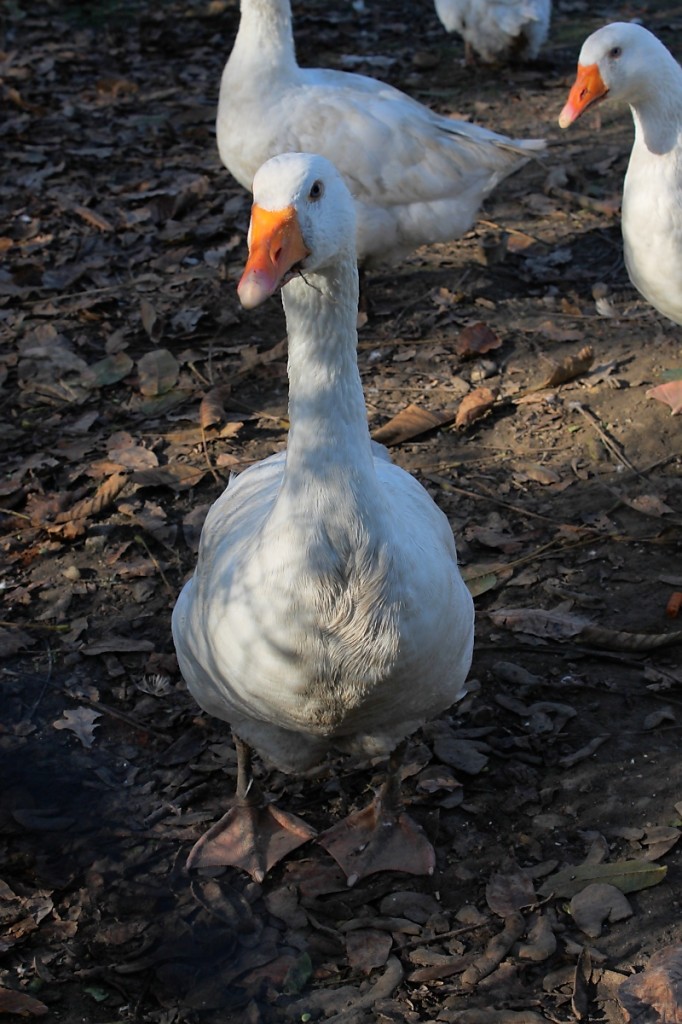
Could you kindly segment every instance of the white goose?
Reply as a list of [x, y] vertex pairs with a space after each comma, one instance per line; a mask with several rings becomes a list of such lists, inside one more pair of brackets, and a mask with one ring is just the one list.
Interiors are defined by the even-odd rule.
[[576, 80], [558, 121], [564, 129], [595, 103], [608, 97], [624, 101], [630, 105], [635, 126], [635, 138], [624, 183], [622, 206], [622, 226], [625, 262], [632, 284], [657, 310], [678, 324], [682, 324], [682, 69], [662, 43], [651, 33], [639, 25], [628, 23], [613, 23], [598, 30], [587, 39], [581, 49]]
[[321, 153], [338, 167], [355, 200], [357, 215], [357, 258], [364, 266], [400, 259], [422, 244], [456, 239], [470, 228], [482, 201], [500, 181], [527, 162], [529, 156], [545, 149], [542, 140], [513, 140], [478, 126], [441, 116], [389, 85], [369, 77], [328, 69], [300, 68], [296, 61], [289, 0], [241, 0], [241, 17], [237, 37], [222, 76], [216, 129], [219, 152], [223, 163], [240, 184], [250, 190], [255, 171], [271, 156], [292, 150]]
[[173, 613], [173, 634], [181, 671], [195, 699], [208, 712], [230, 723], [237, 741], [238, 785], [236, 806], [193, 848], [188, 865], [232, 864], [259, 878], [282, 856], [314, 834], [302, 821], [263, 801], [248, 775], [251, 746], [280, 771], [297, 772], [319, 763], [331, 748], [363, 755], [392, 754], [387, 781], [374, 802], [320, 838], [352, 880], [376, 870], [392, 869], [427, 873], [434, 868], [433, 850], [423, 834], [400, 810], [399, 788], [400, 742], [423, 722], [461, 699], [472, 653], [474, 608], [457, 566], [455, 542], [447, 519], [416, 480], [394, 464], [370, 440], [356, 354], [358, 279], [354, 248], [355, 222], [353, 201], [339, 173], [325, 158], [304, 154], [284, 154], [267, 162], [256, 175], [249, 239], [249, 259], [237, 291], [246, 309], [260, 304], [281, 286], [289, 341], [289, 448], [251, 467], [232, 481], [210, 510], [203, 529], [196, 571], [183, 589]]
[[551, 12], [551, 0], [434, 0], [437, 15], [446, 30], [461, 35], [465, 42], [465, 52], [467, 63], [472, 63], [474, 51], [485, 62], [491, 63], [508, 59], [535, 59], [548, 34]]

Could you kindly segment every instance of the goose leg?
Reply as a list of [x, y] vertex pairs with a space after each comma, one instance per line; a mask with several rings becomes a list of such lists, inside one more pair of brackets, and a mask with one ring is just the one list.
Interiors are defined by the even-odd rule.
[[318, 840], [337, 862], [347, 876], [349, 887], [365, 876], [381, 871], [392, 870], [416, 874], [432, 874], [435, 867], [435, 853], [423, 830], [404, 813], [400, 787], [400, 770], [406, 745], [404, 740], [391, 754], [387, 765], [385, 779], [371, 804], [347, 817], [324, 833]]
[[289, 853], [316, 835], [316, 831], [298, 817], [285, 812], [272, 803], [266, 803], [260, 789], [251, 772], [251, 748], [237, 736], [233, 736], [237, 754], [237, 789], [233, 807], [201, 837], [191, 850], [186, 863], [187, 868], [223, 866], [237, 867], [247, 872], [255, 881], [260, 882], [269, 870]]

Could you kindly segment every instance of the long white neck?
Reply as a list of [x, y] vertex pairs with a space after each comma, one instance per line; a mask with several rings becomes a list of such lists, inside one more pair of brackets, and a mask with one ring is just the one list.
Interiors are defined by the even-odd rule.
[[287, 324], [289, 351], [289, 410], [290, 428], [287, 450], [285, 477], [281, 492], [292, 498], [312, 491], [326, 496], [331, 501], [343, 501], [355, 494], [367, 499], [377, 486], [363, 391], [357, 363], [357, 323], [358, 275], [354, 259], [350, 255], [326, 272], [295, 278], [282, 291]]
[[657, 58], [656, 74], [652, 76], [645, 91], [639, 90], [636, 100], [630, 101], [635, 127], [636, 141], [643, 143], [650, 152], [659, 155], [670, 152], [676, 145], [682, 133], [682, 69], [665, 47], [661, 46]]
[[240, 8], [241, 12], [239, 27], [229, 61], [230, 67], [237, 68], [242, 65], [252, 66], [254, 58], [258, 60], [258, 65], [265, 77], [271, 69], [293, 69], [297, 68], [291, 16], [290, 0], [241, 0]]

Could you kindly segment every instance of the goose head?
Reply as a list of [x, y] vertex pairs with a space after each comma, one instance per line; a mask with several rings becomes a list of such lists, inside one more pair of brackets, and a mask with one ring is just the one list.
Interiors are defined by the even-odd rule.
[[657, 77], [661, 64], [662, 52], [671, 59], [666, 49], [655, 36], [641, 26], [630, 23], [613, 23], [596, 31], [584, 42], [579, 57], [576, 78], [566, 103], [559, 117], [560, 127], [566, 128], [578, 118], [583, 112], [608, 96], [633, 104], [650, 94], [657, 86]]
[[264, 163], [256, 173], [253, 184], [254, 199], [248, 235], [249, 258], [238, 286], [238, 294], [243, 308], [252, 309], [297, 276], [323, 271], [344, 257], [355, 262], [355, 212], [352, 198], [341, 176], [332, 163], [321, 156], [302, 153], [289, 153], [276, 156]]

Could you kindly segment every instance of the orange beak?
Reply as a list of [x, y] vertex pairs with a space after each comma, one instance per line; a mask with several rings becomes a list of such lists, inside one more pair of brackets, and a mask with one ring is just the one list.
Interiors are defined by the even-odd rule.
[[572, 124], [586, 109], [607, 95], [608, 90], [603, 81], [597, 64], [585, 66], [578, 64], [576, 79], [570, 91], [568, 99], [559, 117], [559, 124], [561, 128], [565, 128]]
[[268, 211], [254, 203], [252, 210], [249, 234], [249, 257], [237, 289], [242, 306], [249, 310], [260, 304], [293, 276], [290, 272], [295, 265], [310, 254], [303, 240], [295, 209], [291, 207], [275, 211]]

